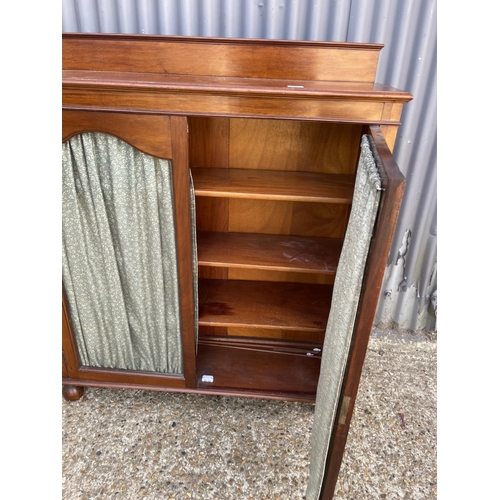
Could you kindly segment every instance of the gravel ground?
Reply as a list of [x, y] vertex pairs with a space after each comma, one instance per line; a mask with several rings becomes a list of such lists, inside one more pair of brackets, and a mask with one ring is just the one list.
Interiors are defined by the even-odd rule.
[[[310, 436], [314, 406], [309, 404], [128, 390], [88, 389], [79, 401], [71, 403], [63, 399], [62, 458], [63, 500], [121, 499], [196, 499], [209, 500], [256, 499], [303, 499], [308, 477]], [[352, 500], [375, 499], [399, 499], [432, 500], [437, 498], [436, 417], [436, 342], [425, 337], [394, 336], [379, 334], [371, 338], [335, 497]]]

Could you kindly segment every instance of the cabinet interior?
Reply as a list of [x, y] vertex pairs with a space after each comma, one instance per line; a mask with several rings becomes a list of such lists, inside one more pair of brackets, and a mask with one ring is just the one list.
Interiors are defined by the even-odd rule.
[[189, 117], [189, 155], [196, 199], [196, 221], [199, 285], [199, 331], [197, 361], [197, 382], [199, 387], [274, 392], [290, 392], [300, 399], [313, 400], [318, 379], [322, 345], [329, 313], [333, 284], [349, 215], [362, 128], [360, 124], [244, 118], [204, 117]]

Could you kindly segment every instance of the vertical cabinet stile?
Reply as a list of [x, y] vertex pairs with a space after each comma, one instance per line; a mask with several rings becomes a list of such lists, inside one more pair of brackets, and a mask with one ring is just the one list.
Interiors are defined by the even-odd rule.
[[192, 224], [190, 208], [189, 147], [188, 124], [186, 116], [171, 116], [173, 170], [172, 174], [173, 178], [174, 202], [174, 218], [175, 222], [180, 296], [182, 341], [183, 345], [184, 375], [186, 382], [186, 386], [192, 388], [196, 387], [196, 357], [195, 334], [195, 317], [193, 263]]

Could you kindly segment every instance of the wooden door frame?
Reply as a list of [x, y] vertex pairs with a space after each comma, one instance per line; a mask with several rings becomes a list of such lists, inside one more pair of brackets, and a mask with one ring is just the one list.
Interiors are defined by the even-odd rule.
[[382, 190], [380, 203], [364, 274], [362, 289], [348, 358], [328, 450], [320, 496], [320, 500], [329, 500], [333, 498], [343, 456], [368, 344], [373, 325], [385, 271], [405, 186], [405, 179], [395, 161], [379, 126], [372, 125], [365, 128], [364, 132], [374, 140], [382, 168], [381, 174]]
[[91, 111], [75, 111], [63, 109], [63, 119], [62, 136], [63, 142], [76, 134], [89, 131], [97, 131], [114, 135], [147, 154], [172, 161], [172, 183], [179, 291], [183, 368], [183, 375], [178, 375], [86, 367], [81, 364], [71, 325], [68, 304], [63, 290], [62, 300], [63, 316], [62, 327], [63, 371], [69, 378], [63, 378], [63, 392], [66, 398], [72, 400], [77, 399], [83, 394], [83, 386], [97, 386], [123, 388], [170, 388], [174, 390], [191, 389], [196, 387], [195, 326], [194, 307], [192, 223], [190, 205], [189, 148], [187, 117], [177, 116]]

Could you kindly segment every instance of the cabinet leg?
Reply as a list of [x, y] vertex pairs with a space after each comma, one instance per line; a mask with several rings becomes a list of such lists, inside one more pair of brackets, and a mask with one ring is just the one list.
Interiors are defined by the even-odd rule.
[[84, 387], [78, 386], [64, 385], [62, 389], [62, 393], [64, 398], [68, 401], [75, 401], [79, 399], [83, 395], [84, 391]]

